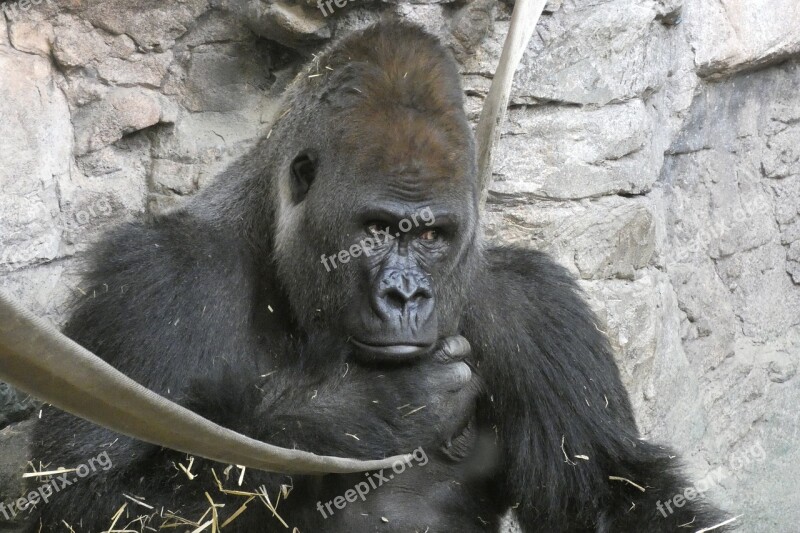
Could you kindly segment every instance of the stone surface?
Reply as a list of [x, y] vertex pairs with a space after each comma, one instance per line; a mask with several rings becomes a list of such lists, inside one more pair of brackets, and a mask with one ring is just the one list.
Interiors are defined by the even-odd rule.
[[629, 0], [602, 2], [602, 9], [590, 2], [578, 7], [566, 6], [554, 16], [543, 17], [537, 36], [524, 58], [515, 86], [513, 101], [522, 103], [551, 102], [604, 105], [613, 102], [625, 101], [655, 91], [661, 86], [670, 66], [671, 57], [671, 39], [675, 31], [657, 20], [659, 13], [654, 2], [636, 2]]
[[247, 22], [249, 28], [257, 34], [291, 47], [302, 47], [320, 42], [331, 37], [331, 31], [326, 19], [334, 13], [343, 9], [336, 5], [330, 4], [323, 10], [318, 8], [315, 2], [311, 2], [307, 5], [295, 2], [256, 0], [214, 0], [215, 6], [229, 11]]
[[[644, 437], [670, 443], [683, 454], [696, 480], [721, 467], [727, 476], [709, 495], [741, 518], [741, 532], [793, 531], [800, 518], [796, 481], [800, 459], [800, 243], [800, 4], [793, 0], [550, 0], [515, 80], [508, 120], [503, 126], [484, 225], [489, 239], [547, 251], [575, 275], [598, 316], [597, 328], [609, 335]], [[282, 93], [303, 61], [333, 38], [390, 15], [420, 24], [443, 39], [460, 61], [469, 118], [477, 120], [508, 31], [511, 2], [493, 0], [348, 2], [324, 17], [315, 0], [49, 0], [0, 19], [0, 287], [21, 299], [36, 313], [61, 324], [71, 295], [80, 294], [81, 259], [88, 246], [113, 224], [174, 207], [202, 188], [271, 128]], [[18, 421], [36, 410], [23, 396], [0, 386], [0, 432], [0, 502], [19, 490], [29, 424]], [[739, 458], [754, 448], [763, 449], [763, 457], [741, 465]]]
[[13, 74], [0, 76], [0, 115], [2, 119], [2, 133], [0, 137], [0, 152], [4, 160], [0, 168], [0, 270], [16, 269], [49, 262], [60, 258], [60, 220], [58, 179], [69, 173], [72, 144], [72, 129], [68, 106], [62, 93], [57, 89], [50, 63], [37, 55], [21, 53], [7, 46], [0, 46], [0, 72]]
[[451, 26], [453, 49], [459, 59], [465, 61], [485, 39], [493, 26], [496, 7], [496, 3], [492, 0], [475, 0], [468, 3], [454, 15]]
[[163, 113], [161, 100], [158, 94], [142, 89], [131, 89], [119, 88], [110, 93], [101, 101], [86, 106], [78, 110], [73, 120], [76, 128], [75, 150], [77, 155], [83, 155], [103, 148], [120, 140], [125, 136], [157, 124], [162, 121]]
[[46, 57], [50, 55], [52, 45], [54, 38], [54, 34], [52, 26], [47, 20], [39, 20], [35, 17], [29, 17], [31, 18], [12, 21], [9, 30], [9, 35], [11, 43], [15, 49], [24, 52], [41, 55]]
[[[787, 480], [800, 474], [797, 415], [781, 406], [795, 405], [800, 398], [800, 386], [795, 377], [800, 355], [797, 344], [800, 315], [800, 292], [792, 278], [792, 246], [799, 236], [786, 234], [784, 228], [793, 222], [800, 207], [800, 194], [787, 195], [797, 177], [791, 169], [795, 156], [773, 141], [776, 135], [792, 134], [799, 101], [796, 88], [800, 80], [800, 67], [796, 63], [738, 76], [708, 86], [693, 104], [685, 131], [676, 139], [664, 169], [667, 222], [666, 264], [682, 313], [682, 344], [691, 362], [707, 370], [699, 377], [703, 387], [702, 406], [709, 419], [702, 445], [715, 455], [727, 456], [745, 443], [761, 442], [766, 452], [765, 460], [731, 479], [717, 498], [746, 513], [746, 531], [774, 531], [789, 528], [787, 524], [800, 518], [785, 493], [798, 494]], [[779, 159], [787, 162], [784, 178], [776, 179], [765, 162]]]
[[132, 54], [123, 59], [115, 57], [109, 57], [100, 62], [97, 68], [100, 78], [111, 84], [122, 85], [147, 85], [155, 87], [161, 86], [173, 57], [171, 52], [159, 54]]
[[208, 0], [184, 0], [176, 1], [142, 0], [135, 2], [124, 0], [88, 0], [80, 3], [81, 15], [94, 26], [105, 30], [115, 35], [127, 35], [144, 51], [159, 51], [171, 48], [179, 38], [185, 34], [210, 7]]
[[661, 155], [653, 153], [652, 138], [653, 122], [641, 99], [589, 110], [560, 106], [538, 106], [532, 109], [516, 109], [509, 113], [508, 122], [497, 150], [497, 163], [494, 168], [495, 180], [493, 190], [502, 195], [537, 195], [558, 199], [575, 199], [621, 193], [638, 194], [649, 190], [658, 177]]
[[699, 73], [705, 76], [719, 76], [776, 62], [800, 52], [800, 5], [794, 0], [752, 0], [745, 2], [737, 0], [697, 0], [685, 3], [684, 18], [690, 29], [691, 43], [696, 52], [696, 61]]

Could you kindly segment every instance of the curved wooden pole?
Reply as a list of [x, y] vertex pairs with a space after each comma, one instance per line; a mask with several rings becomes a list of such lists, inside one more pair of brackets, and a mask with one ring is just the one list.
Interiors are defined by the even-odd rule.
[[476, 140], [478, 152], [478, 174], [481, 193], [480, 207], [483, 211], [488, 193], [488, 188], [491, 181], [493, 151], [500, 137], [500, 126], [505, 119], [512, 86], [513, 78], [546, 4], [546, 0], [516, 0], [516, 2], [501, 57], [485, 102], [476, 132]]
[[115, 431], [150, 443], [228, 464], [241, 465], [256, 469], [291, 474], [349, 473], [389, 468], [398, 461], [405, 461], [411, 456], [397, 456], [375, 461], [360, 461], [344, 458], [320, 456], [304, 451], [281, 448], [258, 441], [218, 425], [138, 384], [95, 355], [62, 334], [50, 324], [34, 315], [10, 296], [0, 291], [0, 379], [63, 410]]

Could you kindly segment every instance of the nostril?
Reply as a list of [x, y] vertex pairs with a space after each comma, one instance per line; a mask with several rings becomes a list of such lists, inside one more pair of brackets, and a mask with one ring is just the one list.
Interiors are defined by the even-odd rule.
[[404, 308], [408, 300], [398, 289], [392, 288], [387, 291], [384, 295], [384, 299], [387, 304], [390, 308], [401, 310]]
[[412, 299], [417, 302], [433, 298], [432, 292], [428, 288], [424, 287], [419, 287], [412, 296]]

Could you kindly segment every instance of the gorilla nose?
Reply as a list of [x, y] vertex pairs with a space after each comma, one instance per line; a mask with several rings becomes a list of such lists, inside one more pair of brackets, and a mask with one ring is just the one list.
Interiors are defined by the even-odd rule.
[[432, 309], [433, 294], [427, 281], [416, 275], [402, 272], [393, 272], [382, 281], [377, 296], [378, 312], [386, 318], [395, 314], [405, 315], [409, 313], [423, 315], [418, 318], [426, 318]]
[[429, 291], [419, 287], [414, 290], [404, 290], [401, 288], [392, 287], [385, 290], [381, 296], [388, 307], [398, 310], [403, 310], [408, 304], [419, 304], [422, 300], [430, 298], [431, 296]]

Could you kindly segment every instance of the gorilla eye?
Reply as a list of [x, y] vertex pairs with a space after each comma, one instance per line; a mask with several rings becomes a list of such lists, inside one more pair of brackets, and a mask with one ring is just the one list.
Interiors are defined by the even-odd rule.
[[436, 230], [430, 229], [432, 230], [428, 230], [423, 233], [419, 235], [419, 239], [422, 240], [427, 241], [431, 241], [436, 240], [439, 236], [438, 232]]
[[382, 229], [379, 225], [378, 223], [369, 223], [366, 227], [366, 232], [374, 236], [378, 236], [382, 233]]
[[291, 171], [292, 177], [291, 190], [293, 201], [297, 204], [305, 198], [316, 175], [317, 162], [315, 157], [311, 153], [304, 152], [297, 156], [291, 163]]

